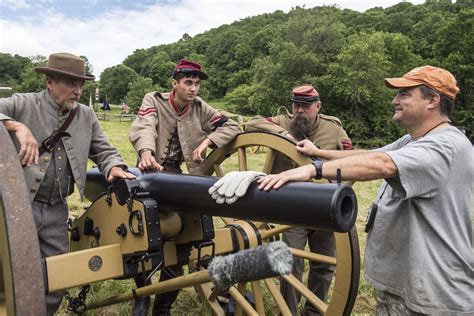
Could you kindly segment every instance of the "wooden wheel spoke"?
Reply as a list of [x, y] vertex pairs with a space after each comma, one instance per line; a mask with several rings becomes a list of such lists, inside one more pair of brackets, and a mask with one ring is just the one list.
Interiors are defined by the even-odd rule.
[[259, 281], [252, 281], [251, 284], [252, 289], [255, 301], [257, 313], [260, 315], [264, 315], [265, 313], [263, 301], [264, 302], [261, 286]]
[[290, 248], [290, 250], [294, 256], [310, 260], [314, 262], [323, 263], [332, 265], [336, 266], [337, 265], [337, 261], [335, 257], [328, 256], [310, 252], [308, 251], [298, 249], [294, 248]]
[[247, 158], [246, 149], [241, 147], [241, 148], [238, 149], [238, 157], [239, 171], [247, 171]]
[[268, 152], [266, 156], [265, 162], [263, 168], [263, 172], [267, 174], [271, 173], [275, 161], [276, 155], [276, 151], [272, 149], [269, 148]]
[[294, 276], [294, 275], [290, 274], [288, 275], [284, 275], [283, 277], [290, 285], [310, 302], [319, 312], [324, 313], [326, 312], [328, 305], [326, 304], [313, 293], [300, 281]]
[[249, 303], [244, 296], [245, 292], [245, 284], [240, 284], [238, 285], [239, 289], [236, 288], [232, 286], [229, 289], [229, 293], [234, 299], [236, 303], [236, 307], [234, 315], [242, 315], [242, 312], [245, 312], [246, 315], [253, 315], [257, 316], [258, 314], [256, 310]]
[[270, 293], [275, 301], [275, 302], [280, 310], [281, 314], [284, 316], [291, 316], [291, 312], [283, 297], [283, 296], [280, 291], [280, 290], [273, 279], [265, 279], [264, 281], [268, 288]]
[[[196, 290], [201, 296], [206, 297], [210, 297], [212, 293], [212, 287], [214, 287], [214, 283], [205, 283], [203, 284], [194, 285]], [[224, 316], [225, 314], [224, 310], [216, 299], [209, 299], [209, 304], [211, 309], [213, 313], [213, 315], [220, 316]]]
[[266, 239], [276, 236], [293, 228], [293, 226], [285, 225], [281, 225], [267, 230], [261, 230], [260, 232], [261, 238], [265, 240]]
[[221, 165], [216, 164], [212, 167], [214, 167], [215, 172], [218, 177], [223, 177], [225, 174], [221, 166]]

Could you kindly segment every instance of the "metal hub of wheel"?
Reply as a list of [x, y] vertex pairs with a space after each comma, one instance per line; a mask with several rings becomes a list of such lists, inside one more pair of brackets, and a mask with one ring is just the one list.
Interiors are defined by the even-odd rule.
[[[354, 226], [349, 233], [334, 233], [336, 242], [336, 257], [330, 257], [304, 250], [291, 249], [294, 257], [299, 257], [317, 263], [328, 263], [335, 266], [335, 273], [329, 295], [330, 300], [326, 303], [322, 301], [309, 290], [305, 284], [299, 281], [291, 274], [283, 278], [322, 314], [329, 315], [349, 315], [354, 305], [358, 289], [360, 269], [360, 254], [356, 228]], [[253, 155], [246, 155], [256, 146], [266, 149], [261, 151], [265, 157], [264, 163], [260, 171], [267, 173], [271, 172], [277, 154], [284, 154], [299, 166], [311, 163], [311, 159], [297, 152], [293, 143], [282, 137], [274, 134], [256, 132], [240, 134], [231, 144], [212, 151], [205, 161], [207, 175], [216, 175], [221, 177], [231, 170], [224, 170], [223, 163], [230, 160], [226, 168], [230, 165], [236, 166], [234, 170], [244, 171], [249, 170], [249, 160]], [[234, 292], [240, 292], [241, 298], [247, 290], [252, 292], [255, 302], [255, 307], [238, 305], [243, 301], [242, 305], [246, 305], [245, 299], [237, 301], [236, 316], [244, 309], [246, 313], [250, 310], [261, 315], [265, 314], [264, 307], [269, 305], [277, 307], [283, 315], [291, 315], [288, 307], [284, 300], [274, 279], [267, 279], [262, 281], [251, 282], [250, 287], [245, 284], [240, 284], [235, 288], [230, 290], [230, 295]], [[258, 229], [263, 242], [267, 242], [278, 237], [280, 233], [285, 232], [293, 227], [282, 225], [274, 227], [262, 222], [252, 222]], [[202, 290], [197, 291], [202, 299], [208, 302], [215, 313], [223, 314], [216, 305]], [[265, 302], [262, 292], [268, 292], [274, 302]], [[221, 218], [226, 225], [232, 223], [234, 219]], [[304, 274], [303, 280], [307, 278]]]
[[0, 155], [0, 263], [0, 315], [46, 315], [43, 279], [38, 239], [23, 173], [15, 148], [5, 127], [0, 122], [0, 141], [2, 148]]

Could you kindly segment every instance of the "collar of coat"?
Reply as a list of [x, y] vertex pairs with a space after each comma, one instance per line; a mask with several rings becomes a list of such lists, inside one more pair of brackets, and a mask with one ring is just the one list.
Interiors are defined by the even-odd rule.
[[164, 101], [169, 101], [169, 103], [177, 114], [179, 116], [185, 115], [191, 106], [201, 106], [202, 99], [198, 96], [196, 96], [194, 100], [188, 104], [184, 110], [182, 111], [179, 110], [174, 101], [174, 91], [167, 93], [161, 93], [157, 91], [157, 92], [154, 93], [155, 98], [160, 99]]
[[180, 116], [184, 115], [189, 109], [191, 102], [190, 102], [184, 107], [182, 111], [180, 110], [176, 104], [175, 99], [175, 95], [174, 91], [169, 94], [169, 102], [172, 106], [175, 112]]

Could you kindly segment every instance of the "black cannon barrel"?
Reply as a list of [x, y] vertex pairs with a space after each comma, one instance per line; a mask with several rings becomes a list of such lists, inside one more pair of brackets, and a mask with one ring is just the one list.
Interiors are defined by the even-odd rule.
[[[183, 175], [164, 172], [142, 174], [137, 168], [130, 171], [136, 174], [142, 188], [150, 193], [157, 202], [159, 207], [164, 210], [207, 215], [228, 217], [307, 227], [339, 232], [346, 232], [350, 230], [355, 222], [357, 214], [357, 201], [356, 196], [352, 188], [343, 184], [323, 184], [303, 182], [288, 183], [279, 189], [267, 192], [258, 190], [256, 182], [251, 184], [245, 196], [230, 205], [224, 204], [217, 204], [208, 193], [208, 189], [219, 179], [215, 177]], [[86, 197], [93, 201], [108, 188], [103, 175], [96, 168], [87, 172]]]

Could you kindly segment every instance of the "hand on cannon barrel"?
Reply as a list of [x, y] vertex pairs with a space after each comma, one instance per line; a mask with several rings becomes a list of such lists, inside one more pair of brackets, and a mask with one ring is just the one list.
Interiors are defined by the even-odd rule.
[[234, 203], [240, 197], [244, 196], [250, 184], [255, 180], [267, 174], [255, 171], [234, 171], [227, 174], [211, 186], [208, 191], [212, 198], [219, 204], [225, 203], [230, 204]]

